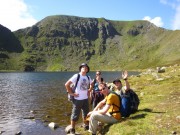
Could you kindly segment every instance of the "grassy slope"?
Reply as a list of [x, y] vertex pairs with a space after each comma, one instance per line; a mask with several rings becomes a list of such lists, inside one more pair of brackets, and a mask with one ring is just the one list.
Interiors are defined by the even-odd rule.
[[[89, 40], [85, 38], [81, 38], [80, 36], [73, 36], [67, 37], [61, 34], [57, 37], [57, 32], [64, 33], [70, 33], [69, 29], [64, 26], [80, 27], [76, 24], [82, 23], [81, 26], [86, 24], [85, 22], [90, 21], [85, 18], [62, 16], [52, 16], [46, 18], [39, 22], [34, 27], [25, 29], [21, 31], [15, 33], [21, 42], [25, 50], [21, 55], [22, 63], [24, 62], [24, 65], [33, 65], [37, 71], [68, 71], [77, 70], [76, 68], [80, 63], [84, 62], [88, 63], [92, 70], [102, 70], [106, 71], [119, 70], [128, 69], [128, 70], [149, 68], [150, 67], [154, 67], [160, 65], [179, 63], [179, 57], [178, 57], [180, 42], [179, 35], [180, 37], [180, 31], [170, 31], [157, 27], [150, 23], [145, 21], [109, 21], [114, 29], [117, 31], [116, 35], [113, 37], [107, 37], [106, 44], [101, 44], [101, 38], [97, 38], [96, 40]], [[30, 36], [37, 30], [30, 30], [39, 26], [39, 31], [35, 37]], [[130, 34], [132, 31], [140, 33], [136, 35]], [[99, 18], [99, 22], [100, 24], [104, 21]], [[78, 43], [75, 46], [74, 43]], [[75, 30], [78, 32], [78, 29]], [[23, 63], [22, 66], [23, 69]]]
[[[180, 66], [176, 65], [175, 66], [167, 67], [165, 73], [158, 73], [153, 69], [145, 71], [145, 69], [140, 76], [136, 77], [129, 77], [129, 81], [132, 87], [140, 97], [140, 104], [138, 112], [130, 116], [130, 118], [126, 119], [119, 123], [111, 125], [107, 125], [97, 134], [102, 135], [156, 135], [168, 135], [174, 132], [178, 134], [180, 133], [179, 125], [180, 121], [180, 90], [179, 78], [180, 76]], [[80, 134], [81, 133], [84, 135], [89, 135], [89, 133], [81, 130], [83, 129], [78, 129]], [[156, 77], [165, 79], [161, 81], [158, 81]]]
[[[88, 22], [87, 18], [83, 18], [62, 16], [52, 16], [44, 19], [36, 24], [35, 26], [20, 30], [14, 33], [19, 39], [19, 40], [23, 46], [24, 50], [21, 54], [12, 54], [8, 53], [9, 59], [2, 59], [0, 69], [5, 70], [23, 70], [26, 65], [31, 65], [36, 68], [36, 71], [76, 71], [79, 64], [84, 62], [88, 63], [92, 70], [113, 71], [119, 70], [118, 71], [126, 69], [129, 70], [133, 70], [149, 68], [163, 65], [178, 64], [180, 63], [179, 55], [180, 51], [180, 30], [175, 31], [167, 30], [159, 28], [148, 22], [144, 21], [109, 21], [117, 33], [113, 36], [107, 36], [106, 43], [104, 44], [101, 43], [101, 38], [97, 38], [92, 40], [89, 40], [80, 36], [69, 36], [67, 37], [61, 33], [68, 33], [70, 32], [69, 28], [64, 27], [67, 26], [71, 26], [75, 28], [82, 22], [81, 26], [87, 24], [84, 22]], [[103, 19], [98, 19], [101, 24], [103, 21]], [[39, 32], [36, 33], [36, 30], [39, 26]], [[132, 32], [137, 32], [140, 34], [132, 34]], [[76, 32], [79, 32], [79, 29], [76, 29]], [[56, 34], [60, 31], [60, 35]]]

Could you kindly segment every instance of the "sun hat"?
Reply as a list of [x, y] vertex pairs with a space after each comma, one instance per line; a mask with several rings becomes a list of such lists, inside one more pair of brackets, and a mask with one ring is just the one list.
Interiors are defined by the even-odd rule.
[[83, 66], [86, 66], [88, 69], [87, 74], [90, 70], [89, 66], [85, 63], [82, 63], [79, 67], [79, 72]]

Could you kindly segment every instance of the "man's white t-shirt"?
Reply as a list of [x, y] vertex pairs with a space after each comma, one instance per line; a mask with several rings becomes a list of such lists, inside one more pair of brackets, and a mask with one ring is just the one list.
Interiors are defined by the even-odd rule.
[[[80, 100], [87, 99], [88, 97], [88, 90], [90, 85], [92, 81], [89, 75], [88, 77], [85, 75], [86, 76], [82, 76], [79, 72], [80, 76], [79, 81], [78, 80], [77, 86], [75, 90], [75, 94], [76, 93], [80, 95], [78, 97], [74, 97], [75, 99]], [[73, 75], [69, 80], [74, 84], [75, 87], [75, 85], [77, 80], [78, 74]], [[88, 78], [89, 77], [89, 80]]]

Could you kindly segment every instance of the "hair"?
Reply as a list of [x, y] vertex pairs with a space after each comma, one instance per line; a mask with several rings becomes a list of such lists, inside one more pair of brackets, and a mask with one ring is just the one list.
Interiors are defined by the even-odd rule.
[[98, 85], [101, 86], [107, 87], [107, 84], [103, 82]]
[[97, 70], [96, 73], [97, 73], [98, 71], [101, 76], [101, 71]]

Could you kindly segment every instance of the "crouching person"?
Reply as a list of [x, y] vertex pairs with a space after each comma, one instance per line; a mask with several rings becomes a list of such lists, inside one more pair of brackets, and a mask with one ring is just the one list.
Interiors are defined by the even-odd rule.
[[111, 92], [108, 88], [106, 84], [104, 83], [102, 83], [98, 85], [100, 92], [104, 94], [105, 98], [100, 102], [98, 104], [94, 109], [93, 111], [88, 113], [88, 116], [90, 116], [89, 123], [89, 132], [93, 133], [92, 134], [92, 135], [96, 135], [97, 130], [98, 126], [98, 122], [112, 124], [117, 122], [121, 119], [121, 115], [119, 111], [120, 104], [119, 97]]

